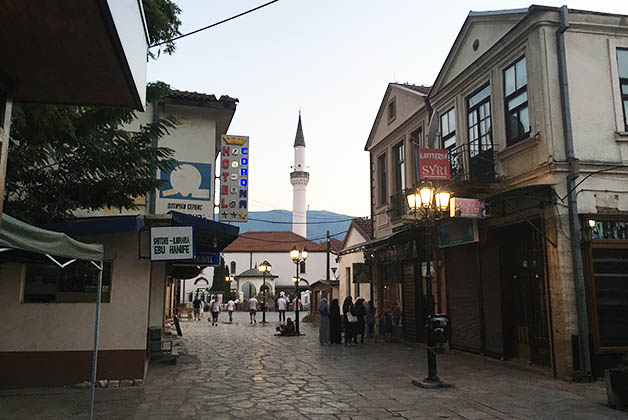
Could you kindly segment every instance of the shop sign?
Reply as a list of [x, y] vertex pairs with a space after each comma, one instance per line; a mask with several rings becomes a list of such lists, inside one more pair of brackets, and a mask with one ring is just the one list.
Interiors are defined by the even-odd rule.
[[222, 135], [221, 145], [220, 182], [221, 182], [219, 212], [219, 220], [223, 222], [247, 222], [248, 218], [248, 196], [249, 166], [249, 136]]
[[460, 219], [451, 222], [440, 224], [437, 229], [439, 247], [441, 248], [465, 244], [478, 242], [479, 238], [477, 226], [477, 221], [472, 219]]
[[353, 283], [371, 283], [371, 268], [370, 264], [362, 263], [353, 263]]
[[447, 149], [439, 149], [417, 148], [417, 177], [422, 180], [450, 180], [450, 168], [449, 153]]
[[152, 227], [150, 233], [150, 239], [151, 261], [177, 260], [191, 260], [194, 256], [194, 247], [193, 226], [170, 226], [168, 227]]
[[201, 162], [181, 161], [179, 166], [168, 170], [160, 171], [159, 178], [162, 182], [156, 202], [157, 209], [157, 213], [166, 213], [170, 211], [175, 211], [191, 215], [212, 219], [213, 215], [212, 185], [214, 177], [211, 163]]
[[220, 266], [220, 253], [216, 252], [217, 253], [207, 253], [197, 252], [194, 256], [193, 263], [200, 264], [208, 266]]
[[469, 198], [453, 197], [450, 202], [450, 217], [468, 218], [481, 219], [486, 217], [485, 203], [481, 200], [473, 199]]

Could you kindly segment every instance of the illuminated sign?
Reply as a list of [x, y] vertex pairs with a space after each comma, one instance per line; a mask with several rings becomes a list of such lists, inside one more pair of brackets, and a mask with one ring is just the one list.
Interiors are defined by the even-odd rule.
[[223, 135], [221, 139], [220, 180], [221, 183], [219, 205], [219, 220], [225, 222], [246, 222], [248, 219], [248, 193], [249, 171], [249, 136], [243, 136]]
[[170, 211], [175, 211], [183, 213], [211, 219], [213, 216], [212, 189], [211, 187], [213, 178], [212, 167], [211, 163], [194, 162], [182, 161], [179, 167], [166, 171], [160, 171], [159, 178], [164, 182], [160, 188], [157, 203], [157, 213], [166, 213]]
[[438, 149], [416, 148], [417, 158], [417, 178], [423, 180], [450, 180], [450, 170], [449, 153], [447, 149]]
[[477, 242], [479, 241], [479, 238], [476, 220], [466, 219], [459, 219], [451, 222], [440, 224], [437, 229], [439, 247], [441, 248]]
[[450, 217], [469, 218], [485, 218], [486, 214], [485, 203], [481, 200], [467, 198], [453, 197], [450, 202]]

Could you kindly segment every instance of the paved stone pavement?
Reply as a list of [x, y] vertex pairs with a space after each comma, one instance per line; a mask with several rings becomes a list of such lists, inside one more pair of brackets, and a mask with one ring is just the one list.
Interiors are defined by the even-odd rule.
[[[181, 342], [186, 352], [176, 365], [152, 365], [147, 380], [144, 400], [134, 414], [137, 420], [187, 418], [222, 420], [243, 419], [463, 419], [471, 420], [492, 419], [587, 419], [596, 420], [628, 418], [628, 414], [606, 408], [603, 383], [574, 384], [537, 373], [515, 369], [504, 364], [461, 352], [451, 352], [438, 357], [439, 372], [442, 379], [455, 384], [454, 389], [424, 390], [411, 385], [411, 379], [426, 376], [425, 350], [418, 346], [396, 343], [369, 343], [352, 347], [318, 345], [317, 329], [311, 324], [302, 322], [303, 337], [274, 337], [275, 323], [249, 325], [247, 313], [236, 313], [233, 324], [222, 323], [227, 315], [222, 313], [220, 326], [212, 327], [205, 321], [183, 324], [184, 337]], [[270, 313], [269, 318], [275, 321], [277, 313]]]

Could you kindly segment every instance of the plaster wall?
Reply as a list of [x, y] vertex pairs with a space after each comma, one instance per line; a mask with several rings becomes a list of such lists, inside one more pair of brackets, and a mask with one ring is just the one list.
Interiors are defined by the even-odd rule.
[[165, 286], [166, 275], [165, 270], [165, 263], [153, 262], [150, 275], [151, 279], [150, 284], [150, 297], [149, 320], [149, 327], [162, 327], [164, 314], [165, 294], [166, 287]]
[[[24, 283], [25, 267], [20, 264], [7, 264], [2, 267], [0, 282], [3, 291], [0, 295], [0, 314], [4, 324], [2, 339], [0, 343], [0, 352], [39, 351], [60, 351], [93, 350], [95, 303], [22, 303]], [[146, 349], [146, 341], [148, 301], [148, 261], [137, 260], [137, 234], [106, 234], [93, 238], [80, 238], [81, 241], [91, 243], [97, 242], [105, 245], [105, 260], [112, 261], [112, 275], [111, 298], [109, 303], [102, 303], [100, 326], [100, 350]]]

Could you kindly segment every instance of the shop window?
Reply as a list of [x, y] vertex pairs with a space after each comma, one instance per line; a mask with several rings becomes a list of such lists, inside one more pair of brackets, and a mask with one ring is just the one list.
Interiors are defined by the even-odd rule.
[[504, 70], [504, 88], [506, 119], [507, 145], [512, 145], [528, 137], [530, 133], [530, 127], [528, 103], [527, 82], [526, 58], [522, 57], [510, 66]]
[[624, 129], [628, 132], [628, 49], [617, 49], [617, 55], [620, 87], [622, 104], [624, 119]]
[[592, 271], [592, 277], [591, 294], [593, 306], [593, 321], [595, 325], [596, 344], [598, 349], [620, 348], [628, 349], [628, 296], [628, 248], [614, 247], [605, 247], [601, 245], [596, 245], [591, 249]]
[[[96, 302], [99, 270], [90, 262], [77, 261], [62, 269], [53, 263], [47, 264], [26, 264], [26, 271], [23, 303], [63, 303]], [[111, 288], [112, 266], [111, 262], [104, 262], [104, 267], [102, 281], [102, 302], [110, 302]]]

